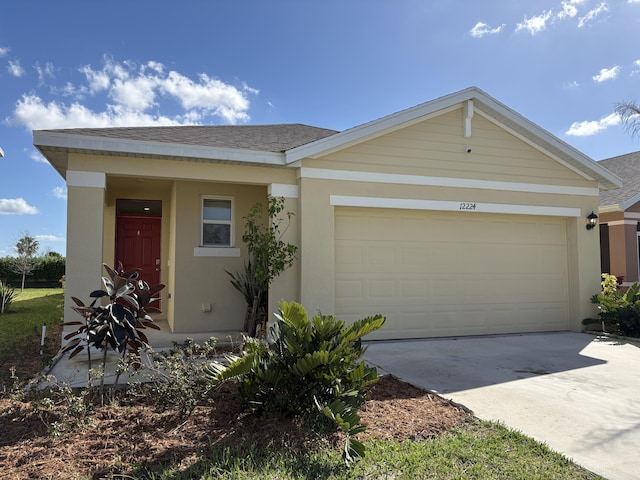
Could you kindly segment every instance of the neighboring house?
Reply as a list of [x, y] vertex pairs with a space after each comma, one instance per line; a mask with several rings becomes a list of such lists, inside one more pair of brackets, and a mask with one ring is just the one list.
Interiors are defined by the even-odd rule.
[[[476, 88], [470, 88], [341, 132], [300, 125], [160, 127], [34, 131], [34, 144], [68, 182], [67, 294], [82, 297], [98, 286], [102, 262], [142, 264], [147, 281], [167, 284], [162, 299], [163, 314], [174, 332], [241, 330], [246, 307], [243, 298], [231, 285], [225, 271], [241, 270], [247, 252], [241, 240], [245, 217], [251, 205], [272, 195], [285, 197], [286, 209], [296, 214], [284, 240], [300, 246], [297, 263], [274, 282], [268, 301], [272, 312], [280, 299], [300, 301], [309, 311], [335, 315], [349, 321], [380, 312], [388, 321], [374, 338], [400, 338], [568, 330], [581, 330], [581, 320], [593, 314], [590, 297], [600, 289], [599, 242], [597, 231], [586, 230], [587, 216], [598, 209], [599, 191], [620, 187], [620, 180], [602, 166]], [[74, 316], [68, 305], [64, 314]]]
[[639, 279], [640, 262], [639, 257], [640, 227], [640, 151], [599, 161], [599, 163], [622, 179], [623, 184], [621, 188], [601, 192], [599, 212], [600, 218], [601, 258], [601, 268], [603, 273], [609, 273], [625, 279], [623, 285], [628, 286]]

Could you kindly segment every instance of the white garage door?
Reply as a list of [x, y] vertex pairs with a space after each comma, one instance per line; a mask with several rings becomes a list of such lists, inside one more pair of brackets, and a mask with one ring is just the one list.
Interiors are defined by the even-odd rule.
[[458, 212], [433, 212], [364, 208], [336, 207], [335, 212], [336, 286], [336, 316], [349, 322], [379, 312], [387, 317], [385, 328], [367, 338], [409, 338], [565, 330], [569, 328], [569, 317], [566, 226], [564, 218]]

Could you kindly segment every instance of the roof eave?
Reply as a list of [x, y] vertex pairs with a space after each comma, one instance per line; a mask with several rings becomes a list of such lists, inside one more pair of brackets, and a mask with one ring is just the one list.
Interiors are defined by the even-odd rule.
[[145, 155], [163, 157], [173, 157], [191, 159], [218, 160], [242, 163], [260, 164], [276, 166], [285, 166], [285, 155], [281, 153], [243, 149], [221, 148], [213, 147], [148, 141], [116, 139], [96, 136], [80, 135], [57, 132], [35, 130], [33, 134], [33, 144], [42, 152], [45, 147], [63, 148], [70, 152], [76, 150], [102, 152]]

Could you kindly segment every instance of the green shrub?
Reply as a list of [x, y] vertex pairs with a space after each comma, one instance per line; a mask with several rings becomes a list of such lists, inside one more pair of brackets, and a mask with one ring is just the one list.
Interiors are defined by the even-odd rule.
[[628, 288], [626, 292], [619, 291], [616, 277], [612, 275], [604, 273], [602, 276], [602, 291], [592, 297], [591, 301], [598, 305], [598, 319], [586, 319], [582, 321], [584, 325], [601, 323], [602, 331], [631, 337], [640, 337], [640, 284], [636, 282]]
[[247, 410], [258, 413], [266, 414], [272, 411], [308, 418], [312, 427], [322, 428], [333, 423], [347, 433], [347, 440], [343, 454], [346, 463], [365, 453], [362, 444], [350, 437], [364, 430], [356, 411], [365, 399], [366, 388], [379, 379], [376, 369], [365, 365], [361, 358], [365, 350], [360, 339], [365, 335], [384, 326], [385, 318], [380, 315], [359, 320], [349, 326], [332, 316], [317, 315], [310, 319], [301, 304], [281, 302], [278, 318], [271, 331], [274, 344], [269, 346], [257, 339], [247, 338], [245, 355], [241, 357], [229, 357], [229, 365], [212, 362], [205, 371], [215, 384], [233, 378], [240, 379], [240, 391]]
[[0, 314], [1, 314], [8, 310], [11, 304], [14, 300], [17, 295], [14, 288], [10, 286], [5, 284], [0, 280]]
[[216, 354], [217, 340], [213, 336], [203, 345], [195, 344], [191, 338], [182, 343], [174, 342], [173, 347], [168, 351], [154, 352], [151, 348], [147, 351], [149, 358], [148, 365], [144, 365], [137, 373], [143, 377], [143, 381], [129, 384], [129, 394], [133, 396], [144, 396], [151, 399], [156, 408], [163, 411], [168, 410], [176, 411], [182, 417], [189, 417], [197, 405], [207, 403], [209, 399], [210, 382], [203, 372], [206, 365], [206, 361]]

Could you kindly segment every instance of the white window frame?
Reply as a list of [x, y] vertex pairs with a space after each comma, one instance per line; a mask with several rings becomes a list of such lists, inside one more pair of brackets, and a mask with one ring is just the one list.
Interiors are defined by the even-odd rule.
[[[212, 248], [219, 249], [230, 248], [234, 246], [235, 238], [234, 234], [235, 226], [234, 222], [235, 204], [235, 200], [233, 197], [229, 197], [206, 195], [202, 195], [200, 201], [201, 210], [200, 221], [200, 248]], [[204, 245], [204, 224], [221, 224], [230, 226], [230, 232], [229, 245]], [[204, 204], [205, 200], [224, 200], [230, 202], [230, 220], [219, 220], [213, 221], [211, 220], [207, 221], [204, 217]]]

